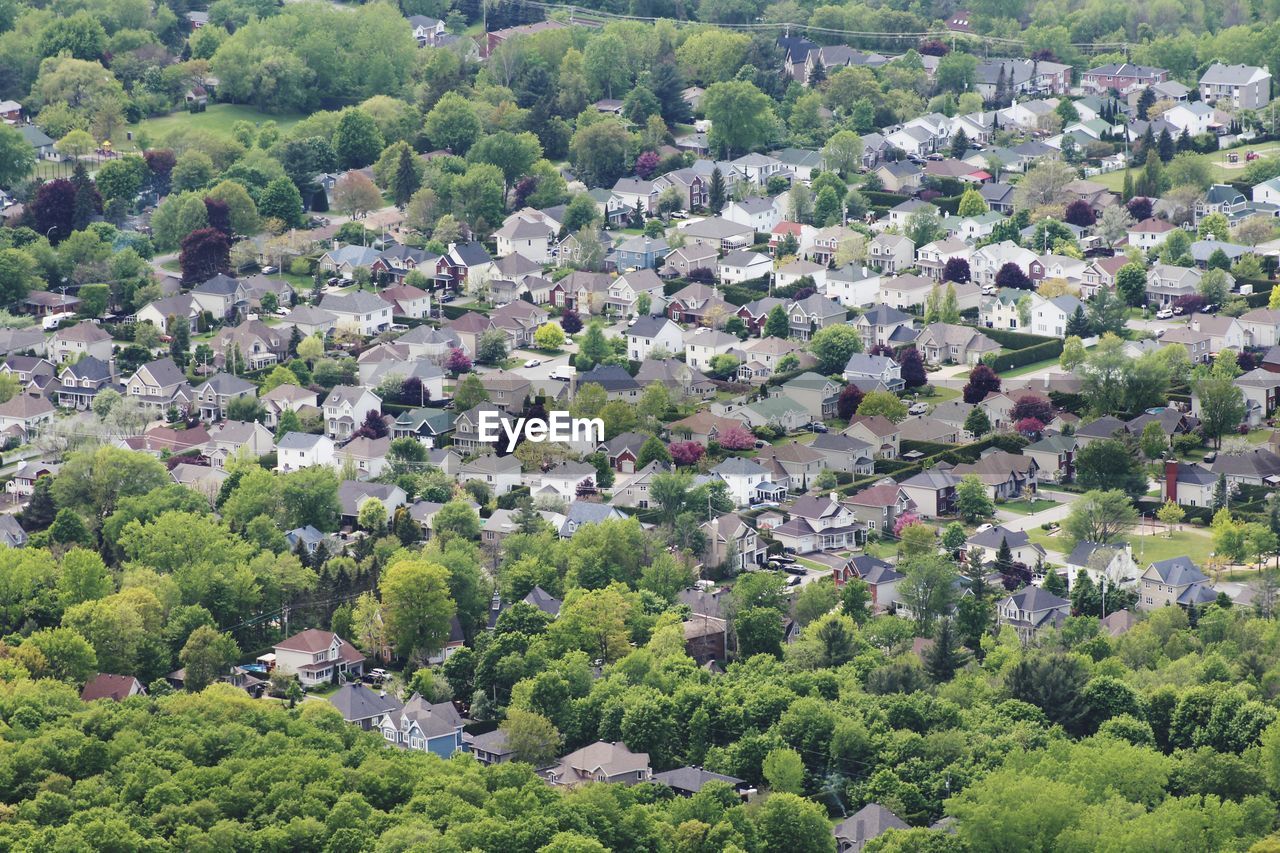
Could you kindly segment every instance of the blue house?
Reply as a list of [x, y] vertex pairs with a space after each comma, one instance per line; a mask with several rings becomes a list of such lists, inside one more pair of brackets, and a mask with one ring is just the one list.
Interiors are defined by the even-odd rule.
[[615, 248], [615, 264], [618, 271], [623, 272], [632, 269], [656, 269], [671, 250], [666, 241], [660, 238], [654, 239], [642, 236], [635, 236], [625, 241]]
[[381, 732], [387, 743], [401, 748], [434, 753], [443, 758], [449, 758], [455, 753], [464, 750], [463, 737], [463, 719], [450, 702], [430, 704], [418, 693], [414, 693], [403, 706], [389, 711], [377, 718], [373, 727]]

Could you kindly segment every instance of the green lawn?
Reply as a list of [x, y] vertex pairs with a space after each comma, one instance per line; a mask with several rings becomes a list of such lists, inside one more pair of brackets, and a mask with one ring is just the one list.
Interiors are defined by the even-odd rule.
[[[1212, 178], [1216, 181], [1227, 181], [1239, 179], [1246, 164], [1246, 152], [1253, 151], [1265, 156], [1280, 154], [1280, 145], [1272, 144], [1265, 144], [1256, 146], [1246, 146], [1226, 151], [1219, 151], [1194, 156], [1209, 165]], [[1119, 191], [1123, 188], [1124, 169], [1088, 178], [1114, 191]], [[1236, 168], [1227, 168], [1226, 166], [1228, 152], [1238, 154], [1239, 162]], [[1138, 168], [1131, 170], [1135, 178]]]
[[1057, 367], [1059, 363], [1058, 358], [1054, 358], [1030, 364], [1011, 370], [1007, 371], [996, 369], [1002, 379], [1013, 378], [1023, 376], [1047, 369]]
[[[1211, 534], [1206, 529], [1184, 526], [1170, 537], [1162, 535], [1131, 535], [1127, 540], [1132, 544], [1134, 559], [1143, 570], [1150, 563], [1178, 556], [1187, 556], [1198, 565], [1204, 566], [1213, 550]], [[1060, 535], [1053, 535], [1038, 527], [1027, 531], [1031, 541], [1051, 550], [1065, 554], [1070, 551], [1067, 540]]]
[[1053, 507], [1057, 505], [1055, 501], [1043, 499], [1028, 500], [1025, 499], [997, 505], [997, 508], [1021, 515], [1028, 515], [1040, 512]]
[[[135, 137], [144, 132], [154, 144], [170, 131], [181, 128], [193, 128], [210, 131], [229, 137], [233, 123], [242, 120], [257, 124], [270, 120], [276, 122], [282, 135], [300, 121], [304, 116], [300, 114], [271, 115], [247, 106], [228, 104], [213, 104], [204, 112], [198, 113], [176, 112], [166, 116], [146, 119], [127, 128]], [[122, 142], [118, 147], [128, 147]]]
[[1154, 536], [1135, 536], [1131, 538], [1135, 560], [1143, 567], [1153, 562], [1180, 556], [1187, 556], [1198, 565], [1204, 566], [1213, 550], [1212, 536], [1207, 530], [1183, 526], [1170, 537], [1158, 534]]

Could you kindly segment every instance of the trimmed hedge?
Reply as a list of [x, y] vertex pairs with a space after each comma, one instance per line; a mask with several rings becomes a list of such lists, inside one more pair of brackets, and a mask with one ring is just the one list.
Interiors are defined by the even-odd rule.
[[[940, 462], [947, 462], [953, 465], [976, 462], [987, 448], [995, 447], [1015, 454], [1029, 443], [1024, 437], [1009, 433], [993, 433], [974, 443], [957, 447], [940, 445], [949, 449], [912, 463], [904, 463], [898, 460], [877, 460], [875, 476], [860, 479], [837, 490], [844, 495], [854, 494], [882, 479], [892, 468], [897, 468], [890, 475], [898, 483]], [[912, 444], [927, 444], [920, 442], [912, 442]]]
[[909, 199], [910, 196], [883, 191], [863, 191], [863, 195], [871, 206], [892, 208]]
[[1010, 350], [1020, 350], [1047, 342], [1054, 341], [1061, 343], [1060, 339], [1004, 329], [978, 328], [980, 332]]
[[943, 443], [912, 440], [900, 440], [900, 449], [901, 453], [905, 454], [909, 452], [921, 452], [926, 458], [933, 456], [955, 449], [958, 445]]
[[472, 304], [464, 305], [445, 304], [441, 306], [441, 312], [444, 317], [449, 320], [453, 320], [469, 312], [474, 312], [488, 316], [490, 309], [478, 307]]
[[1010, 370], [1027, 365], [1059, 357], [1063, 349], [1063, 340], [1051, 339], [1043, 343], [1005, 353], [988, 353], [982, 360], [997, 371], [1004, 370]]

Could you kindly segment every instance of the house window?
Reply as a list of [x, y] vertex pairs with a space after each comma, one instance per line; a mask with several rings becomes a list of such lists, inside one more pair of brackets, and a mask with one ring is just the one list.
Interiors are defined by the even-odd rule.
[[396, 731], [388, 729], [384, 729], [384, 738], [389, 741], [395, 742], [396, 738]]

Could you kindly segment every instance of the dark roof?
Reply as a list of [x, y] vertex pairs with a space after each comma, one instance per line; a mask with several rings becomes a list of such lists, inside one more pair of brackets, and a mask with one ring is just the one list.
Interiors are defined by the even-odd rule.
[[562, 605], [562, 601], [549, 594], [539, 586], [535, 586], [525, 597], [522, 601], [535, 607], [547, 614], [553, 616], [557, 616]]
[[339, 711], [348, 723], [367, 719], [401, 708], [401, 703], [394, 696], [381, 691], [375, 691], [358, 682], [351, 682], [342, 685], [337, 692], [328, 697], [328, 701]]
[[[1121, 542], [1104, 544], [1086, 541], [1077, 542], [1075, 547], [1065, 560], [1068, 566], [1086, 566], [1091, 565], [1094, 555], [1106, 553], [1112, 555], [1126, 548], [1126, 543]], [[1108, 562], [1111, 556], [1107, 556]]]
[[1176, 587], [1205, 581], [1208, 579], [1187, 556], [1180, 556], [1152, 563], [1149, 569], [1154, 569], [1164, 584]]
[[1024, 531], [1011, 531], [1001, 526], [994, 527], [971, 536], [968, 541], [981, 547], [999, 549], [1002, 541], [1006, 542], [1011, 549], [1029, 544], [1029, 535]]
[[1020, 610], [1024, 610], [1033, 613], [1048, 610], [1058, 609], [1070, 605], [1069, 601], [1039, 587], [1028, 586], [1010, 596]]
[[706, 783], [713, 781], [721, 781], [733, 786], [745, 785], [745, 780], [708, 771], [700, 767], [686, 766], [671, 770], [653, 774], [652, 780], [657, 783], [666, 785], [674, 789], [694, 793], [699, 792]]

